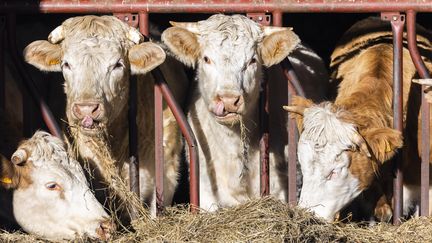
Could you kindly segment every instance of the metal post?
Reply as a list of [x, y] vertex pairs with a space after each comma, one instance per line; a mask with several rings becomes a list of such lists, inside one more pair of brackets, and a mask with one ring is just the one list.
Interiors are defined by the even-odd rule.
[[[402, 55], [403, 48], [402, 44], [403, 40], [403, 33], [405, 21], [405, 16], [397, 13], [382, 13], [380, 17], [384, 20], [390, 21], [393, 35], [393, 128], [403, 133], [403, 53]], [[402, 150], [399, 150], [394, 159], [394, 167], [395, 177], [393, 180], [393, 224], [398, 225], [401, 223], [400, 218], [402, 217], [403, 201], [403, 193], [402, 188], [403, 184], [402, 161]]]
[[40, 96], [34, 83], [31, 77], [28, 73], [24, 65], [24, 61], [20, 58], [21, 54], [18, 54], [18, 50], [16, 45], [15, 20], [15, 15], [10, 13], [7, 17], [7, 23], [8, 43], [11, 57], [15, 67], [18, 69], [18, 72], [22, 79], [24, 84], [24, 88], [28, 91], [33, 101], [34, 102], [39, 105], [42, 115], [42, 117], [49, 130], [52, 135], [62, 138], [61, 134], [62, 134], [61, 130], [56, 121], [51, 111], [44, 100]]
[[[430, 104], [426, 101], [424, 92], [427, 86], [423, 84], [422, 88], [421, 111], [421, 120], [422, 118], [421, 127], [422, 137], [421, 146], [421, 185], [420, 214], [422, 216], [429, 216], [429, 177], [430, 177], [429, 173], [430, 137]], [[431, 77], [421, 57], [417, 47], [416, 34], [416, 12], [408, 9], [407, 14], [407, 21], [408, 43], [408, 47], [411, 57], [416, 68], [419, 74], [422, 79], [430, 79]]]
[[190, 168], [190, 198], [191, 212], [195, 213], [198, 212], [199, 206], [199, 162], [197, 148], [197, 143], [195, 137], [189, 124], [181, 108], [176, 101], [167, 84], [162, 73], [158, 67], [152, 71], [152, 75], [154, 76], [156, 84], [159, 87], [166, 102], [173, 114], [188, 145], [188, 149], [190, 162], [189, 164]]
[[[264, 77], [261, 83], [261, 86], [259, 98], [259, 118], [260, 138], [259, 142], [260, 154], [260, 194], [262, 197], [270, 194], [270, 190], [269, 159], [269, 104], [268, 100], [269, 94], [269, 90], [267, 77]], [[262, 25], [266, 26], [270, 25], [271, 21], [271, 16], [263, 13], [248, 13], [247, 17], [256, 22]]]

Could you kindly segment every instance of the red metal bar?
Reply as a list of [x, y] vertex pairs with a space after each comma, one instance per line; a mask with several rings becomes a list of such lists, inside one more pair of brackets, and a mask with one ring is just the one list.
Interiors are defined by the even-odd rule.
[[7, 32], [9, 49], [11, 57], [15, 67], [18, 69], [18, 72], [22, 79], [24, 83], [24, 87], [29, 93], [33, 101], [39, 105], [41, 111], [42, 117], [49, 130], [52, 135], [62, 138], [62, 134], [61, 130], [56, 121], [51, 111], [44, 100], [40, 96], [38, 91], [31, 77], [24, 66], [24, 62], [21, 57], [22, 55], [18, 54], [18, 49], [16, 45], [15, 20], [15, 15], [9, 14], [7, 17]]
[[[298, 132], [296, 128], [296, 122], [294, 118], [289, 118], [288, 125], [288, 172], [288, 197], [287, 199], [289, 204], [294, 205], [297, 203], [297, 148]], [[297, 94], [296, 89], [292, 86], [296, 81], [301, 89], [301, 86], [287, 58], [280, 63], [287, 78], [288, 86], [288, 104], [290, 101], [291, 97]], [[282, 26], [282, 13], [276, 11], [273, 16], [274, 18], [274, 26]]]
[[[261, 86], [259, 100], [259, 118], [260, 138], [259, 142], [260, 154], [260, 194], [262, 197], [270, 194], [269, 158], [269, 103], [268, 99], [269, 95], [269, 90], [267, 77], [264, 77], [262, 81]], [[263, 13], [248, 13], [247, 15], [249, 18], [262, 25], [267, 26], [271, 24], [271, 16], [267, 14]]]
[[[380, 17], [384, 20], [389, 20], [391, 24], [393, 36], [393, 117], [393, 128], [403, 133], [403, 53], [402, 55], [403, 47], [403, 33], [405, 21], [405, 16], [397, 13], [382, 13]], [[403, 185], [402, 160], [402, 149], [397, 154], [394, 160], [395, 168], [395, 177], [393, 180], [393, 201], [394, 199], [393, 208], [393, 224], [398, 225], [401, 223], [400, 218], [402, 217], [403, 201], [403, 193], [402, 189]]]
[[[138, 139], [137, 135], [138, 131], [136, 122], [137, 108], [137, 76], [132, 76], [129, 80], [129, 98], [128, 102], [129, 106], [128, 114], [129, 134], [129, 170], [130, 190], [137, 194], [138, 198], [140, 198], [140, 192], [139, 169]], [[113, 15], [125, 22], [134, 27], [138, 27], [138, 21], [131, 21], [133, 15], [129, 14], [115, 13]], [[137, 219], [138, 213], [132, 206], [131, 211], [131, 219]]]
[[38, 1], [28, 0], [4, 0], [0, 5], [0, 12], [6, 13], [15, 12], [32, 12], [55, 13], [103, 13], [122, 12], [126, 13], [139, 12], [166, 13], [180, 13], [184, 12], [193, 13], [208, 13], [231, 12], [245, 13], [250, 12], [329, 12], [338, 13], [361, 12], [392, 12], [406, 10], [408, 9], [419, 12], [432, 12], [432, 0], [369, 0], [365, 1], [357, 0], [342, 0], [338, 1], [318, 0], [287, 0], [283, 1], [277, 0], [260, 1], [248, 0], [212, 0], [208, 1], [200, 0], [169, 1], [163, 0], [155, 0], [151, 1], [143, 0], [130, 1], [118, 0], [103, 1], [83, 0], [70, 1], [66, 0], [42, 0]]
[[[289, 118], [288, 125], [288, 147], [289, 145], [288, 152], [288, 203], [292, 205], [297, 205], [297, 151], [298, 131], [296, 126], [296, 122], [294, 118]], [[290, 103], [291, 98], [297, 94], [296, 90], [293, 85], [290, 79], [288, 81], [288, 103]]]
[[156, 85], [159, 87], [165, 100], [170, 108], [173, 114], [176, 119], [184, 137], [188, 145], [188, 149], [190, 162], [190, 197], [191, 211], [194, 213], [198, 212], [199, 204], [199, 164], [196, 140], [191, 128], [181, 108], [176, 101], [167, 84], [159, 68], [157, 68], [152, 71], [152, 74], [155, 78]]
[[294, 70], [292, 65], [287, 58], [283, 60], [281, 64], [283, 68], [283, 71], [285, 76], [289, 81], [295, 91], [295, 93], [303, 97], [305, 97], [306, 96], [303, 88], [302, 87], [301, 83], [296, 74]]
[[4, 16], [0, 16], [0, 109], [5, 109], [5, 57], [5, 52], [6, 54], [5, 47], [5, 33], [6, 17]]
[[[421, 153], [421, 188], [420, 211], [420, 216], [429, 216], [429, 174], [430, 136], [430, 119], [430, 104], [426, 101], [424, 93], [426, 87], [424, 84], [422, 87], [421, 116], [422, 122], [421, 128], [422, 132]], [[425, 79], [430, 78], [430, 74], [425, 65], [420, 55], [417, 47], [416, 34], [416, 12], [411, 10], [407, 11], [407, 22], [408, 42], [408, 46], [411, 57], [416, 68], [421, 78]]]

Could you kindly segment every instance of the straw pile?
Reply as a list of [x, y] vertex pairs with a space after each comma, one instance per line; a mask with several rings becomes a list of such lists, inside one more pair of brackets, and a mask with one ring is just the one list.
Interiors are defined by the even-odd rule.
[[[189, 213], [187, 207], [168, 208], [164, 216], [153, 220], [138, 220], [134, 222], [135, 232], [117, 233], [111, 242], [142, 242], [147, 241], [156, 242], [236, 242], [240, 241], [245, 242], [280, 242], [284, 241], [289, 242], [432, 242], [432, 218], [418, 218], [409, 220], [398, 227], [383, 223], [372, 226], [362, 226], [355, 224], [331, 224], [319, 219], [302, 209], [291, 207], [271, 198], [264, 198], [233, 208], [221, 210], [215, 213], [202, 213], [195, 215]], [[0, 233], [0, 242], [44, 242], [26, 234], [18, 233]]]

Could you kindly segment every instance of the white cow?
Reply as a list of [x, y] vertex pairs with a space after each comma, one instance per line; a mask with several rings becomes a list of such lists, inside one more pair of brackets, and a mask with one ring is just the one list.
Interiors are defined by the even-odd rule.
[[[176, 69], [173, 60], [165, 59], [165, 52], [157, 45], [151, 42], [144, 42], [140, 32], [112, 16], [81, 16], [68, 19], [50, 33], [48, 40], [35, 41], [26, 47], [25, 52], [26, 61], [43, 71], [51, 71], [62, 72], [65, 79], [65, 91], [67, 98], [66, 112], [74, 146], [79, 155], [96, 167], [95, 175], [103, 175], [96, 180], [111, 183], [110, 179], [113, 174], [128, 178], [127, 166], [129, 162], [128, 117], [129, 79], [131, 75], [145, 74], [165, 61], [161, 67], [177, 99], [181, 103], [182, 92], [187, 86], [180, 81], [188, 80], [181, 69]], [[138, 96], [137, 113], [138, 139], [139, 143], [138, 154], [140, 161], [140, 194], [145, 203], [155, 205], [154, 178], [155, 174], [154, 151], [154, 128], [153, 81], [149, 75], [139, 77], [137, 90]], [[177, 183], [179, 160], [182, 147], [180, 133], [172, 114], [166, 106], [164, 112], [164, 131], [165, 171], [164, 196], [166, 205], [170, 205]]]
[[[308, 96], [318, 99], [324, 96], [327, 80], [325, 68], [320, 58], [310, 50], [301, 45], [298, 37], [290, 28], [264, 27], [241, 15], [228, 16], [217, 13], [208, 19], [194, 23], [172, 23], [173, 27], [163, 31], [162, 40], [176, 57], [185, 64], [196, 68], [197, 88], [188, 107], [188, 120], [197, 138], [199, 145], [200, 175], [200, 206], [207, 210], [215, 210], [220, 207], [233, 206], [259, 196], [259, 128], [258, 105], [260, 85], [263, 74], [263, 66], [269, 67], [280, 62], [289, 55], [300, 79], [305, 85]], [[279, 69], [273, 69], [271, 74], [279, 77], [275, 78], [269, 77], [270, 97], [270, 173], [271, 182], [270, 193], [282, 200], [287, 200], [287, 143], [286, 116], [280, 107], [285, 103], [287, 87]], [[304, 65], [303, 60], [309, 63]]]
[[[51, 240], [73, 239], [78, 236], [87, 236], [104, 240], [108, 239], [115, 229], [113, 224], [102, 206], [96, 199], [89, 187], [82, 169], [79, 163], [68, 156], [63, 142], [59, 139], [39, 130], [30, 139], [23, 141], [16, 151], [12, 155], [12, 162], [0, 155], [1, 164], [0, 185], [4, 188], [12, 190], [13, 198], [13, 215], [19, 225], [27, 232]], [[3, 194], [0, 201], [3, 211], [7, 196]], [[11, 191], [1, 191], [6, 194]]]

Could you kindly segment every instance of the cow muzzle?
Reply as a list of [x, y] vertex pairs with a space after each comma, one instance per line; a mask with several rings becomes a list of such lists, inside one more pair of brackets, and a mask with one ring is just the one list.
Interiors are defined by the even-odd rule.
[[85, 130], [92, 130], [98, 128], [99, 125], [102, 118], [105, 114], [103, 107], [102, 109], [102, 104], [93, 102], [84, 102], [82, 103], [74, 103], [72, 106], [72, 113], [73, 117], [79, 121], [79, 125]]
[[221, 123], [234, 123], [239, 121], [244, 108], [244, 99], [242, 95], [218, 95], [215, 101], [216, 103], [213, 109], [213, 112], [217, 120]]
[[109, 219], [104, 219], [96, 230], [96, 234], [98, 238], [98, 239], [103, 240], [105, 241], [110, 239], [114, 232], [115, 232], [116, 228], [115, 224]]

